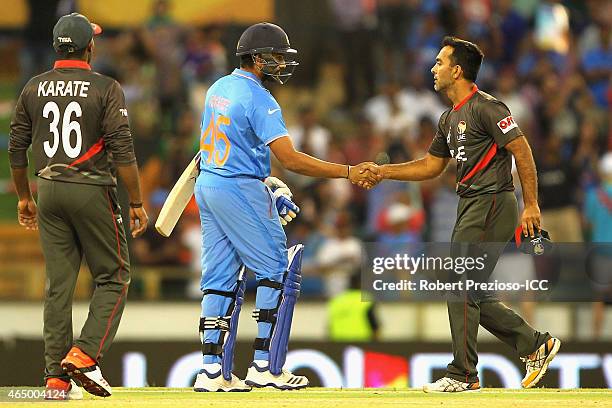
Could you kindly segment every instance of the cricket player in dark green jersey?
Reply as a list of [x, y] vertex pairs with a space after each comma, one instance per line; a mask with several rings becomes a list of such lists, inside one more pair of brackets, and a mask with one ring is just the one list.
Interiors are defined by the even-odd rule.
[[[460, 244], [505, 243], [511, 239], [517, 226], [521, 224], [523, 233], [532, 237], [540, 228], [541, 218], [537, 200], [537, 179], [535, 165], [529, 144], [505, 104], [480, 90], [474, 83], [483, 58], [482, 52], [475, 44], [452, 37], [446, 37], [432, 69], [435, 90], [446, 94], [454, 106], [442, 114], [435, 137], [426, 156], [411, 162], [381, 166], [382, 178], [410, 181], [419, 181], [436, 177], [444, 171], [451, 157], [457, 161], [456, 191], [460, 198], [451, 242]], [[446, 376], [433, 383], [424, 386], [424, 392], [449, 392], [478, 391], [480, 387], [477, 370], [477, 334], [479, 324], [514, 349], [526, 364], [526, 374], [521, 385], [526, 388], [533, 387], [541, 379], [561, 345], [559, 340], [532, 328], [516, 313], [504, 305], [492, 295], [472, 296], [465, 293], [456, 299], [447, 301], [454, 357], [448, 366]], [[522, 186], [525, 206], [519, 222], [518, 211], [511, 174], [511, 155], [514, 156]], [[488, 272], [491, 273], [500, 254], [498, 250], [489, 260]]]
[[[53, 45], [59, 57], [53, 69], [31, 79], [24, 88], [17, 102], [11, 124], [9, 143], [9, 155], [13, 179], [19, 199], [18, 206], [18, 222], [29, 229], [38, 229], [46, 264], [47, 285], [44, 310], [45, 378], [49, 399], [79, 398], [79, 389], [69, 379], [69, 375], [93, 395], [109, 396], [112, 390], [100, 372], [98, 361], [110, 347], [121, 319], [130, 280], [130, 268], [127, 243], [116, 191], [116, 172], [121, 177], [127, 189], [130, 201], [130, 226], [134, 237], [143, 233], [149, 220], [142, 204], [138, 171], [123, 92], [116, 80], [91, 71], [90, 64], [94, 47], [93, 36], [102, 30], [77, 12], [60, 18], [53, 30]], [[72, 322], [72, 299], [81, 262], [84, 255], [96, 285], [91, 302], [88, 317], [82, 329], [80, 338], [73, 343]], [[27, 179], [27, 151], [30, 145], [38, 182], [38, 204], [32, 198]]]

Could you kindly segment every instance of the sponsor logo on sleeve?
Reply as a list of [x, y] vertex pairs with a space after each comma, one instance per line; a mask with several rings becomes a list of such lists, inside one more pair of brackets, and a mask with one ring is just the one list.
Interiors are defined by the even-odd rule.
[[502, 132], [504, 134], [508, 133], [511, 129], [517, 128], [518, 126], [511, 115], [506, 117], [498, 122], [497, 121], [497, 125]]

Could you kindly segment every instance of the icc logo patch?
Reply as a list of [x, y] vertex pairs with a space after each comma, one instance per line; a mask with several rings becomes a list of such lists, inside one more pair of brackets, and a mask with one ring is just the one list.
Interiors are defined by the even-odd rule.
[[459, 122], [457, 126], [457, 141], [465, 141], [466, 139], [466, 134], [465, 134], [467, 127], [466, 122], [462, 120], [462, 121]]

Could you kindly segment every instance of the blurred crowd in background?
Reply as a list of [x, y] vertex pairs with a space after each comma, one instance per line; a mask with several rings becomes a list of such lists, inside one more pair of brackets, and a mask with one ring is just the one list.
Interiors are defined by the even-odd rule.
[[[325, 160], [354, 164], [365, 161], [398, 163], [418, 158], [426, 152], [435, 133], [439, 116], [450, 104], [433, 91], [431, 69], [443, 37], [449, 33], [479, 44], [486, 56], [477, 81], [479, 88], [506, 103], [533, 147], [539, 174], [540, 205], [545, 226], [556, 242], [612, 241], [612, 159], [604, 154], [612, 150], [610, 111], [612, 104], [612, 1], [452, 0], [318, 0], [312, 17], [279, 13], [277, 22], [287, 31], [301, 63], [288, 85], [269, 87], [280, 102], [295, 148]], [[186, 27], [173, 21], [171, 1], [156, 1], [144, 27], [122, 31], [108, 30], [95, 41], [94, 70], [115, 77], [125, 90], [137, 156], [152, 225], [173, 183], [197, 150], [201, 112], [207, 87], [239, 64], [233, 53], [237, 38], [244, 28], [226, 24]], [[450, 240], [458, 199], [454, 192], [455, 176], [452, 166], [438, 179], [422, 183], [383, 182], [371, 191], [361, 190], [345, 180], [325, 180], [298, 176], [273, 163], [273, 174], [288, 183], [302, 212], [286, 229], [289, 244], [306, 244], [304, 296], [332, 296], [349, 286], [350, 276], [360, 271], [362, 245], [371, 242], [389, 243]], [[193, 277], [184, 288], [189, 295], [199, 297], [200, 229], [196, 205], [190, 205], [170, 239], [160, 237], [152, 227], [143, 239], [132, 241], [133, 264], [149, 266], [179, 266], [193, 269]], [[34, 28], [22, 53], [22, 81], [49, 68], [54, 57], [50, 42], [50, 30], [38, 34]]]

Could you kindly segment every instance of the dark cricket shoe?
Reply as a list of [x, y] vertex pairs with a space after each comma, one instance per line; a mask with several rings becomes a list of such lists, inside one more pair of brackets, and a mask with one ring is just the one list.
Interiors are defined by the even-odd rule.
[[423, 387], [423, 391], [426, 393], [443, 393], [466, 392], [477, 392], [481, 390], [480, 386], [479, 381], [472, 383], [462, 382], [449, 377], [443, 377], [432, 383], [426, 384]]
[[61, 365], [64, 370], [72, 379], [81, 384], [86, 391], [93, 395], [103, 397], [108, 397], [113, 393], [110, 385], [103, 377], [97, 362], [77, 347], [72, 347], [64, 359], [62, 360]]
[[539, 347], [535, 352], [528, 356], [520, 359], [526, 363], [526, 372], [525, 376], [521, 382], [522, 388], [532, 388], [539, 382], [546, 372], [549, 365], [558, 352], [562, 342], [558, 339], [553, 337]]

